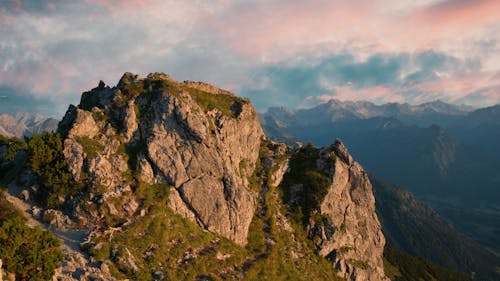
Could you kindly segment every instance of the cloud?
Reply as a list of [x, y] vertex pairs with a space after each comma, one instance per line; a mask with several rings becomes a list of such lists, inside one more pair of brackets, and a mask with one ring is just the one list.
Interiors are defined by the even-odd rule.
[[22, 112], [39, 113], [56, 118], [60, 118], [66, 109], [66, 105], [60, 101], [55, 101], [49, 98], [40, 98], [33, 95], [34, 94], [27, 93], [20, 89], [15, 89], [4, 86], [0, 86], [0, 113], [7, 113], [13, 115], [17, 112]]
[[494, 91], [490, 90], [480, 92], [488, 92], [488, 98], [482, 101], [466, 97], [488, 85], [495, 85], [499, 79], [492, 79], [492, 73], [481, 71], [481, 64], [473, 60], [464, 60], [434, 51], [431, 50], [412, 54], [408, 53], [395, 54], [375, 54], [363, 60], [358, 59], [350, 54], [331, 55], [327, 57], [304, 60], [313, 63], [295, 62], [290, 65], [281, 64], [269, 66], [256, 76], [257, 84], [263, 85], [259, 88], [248, 87], [242, 90], [242, 94], [251, 97], [260, 108], [266, 104], [276, 106], [285, 104], [291, 107], [309, 106], [332, 99], [353, 100], [368, 100], [379, 103], [386, 102], [403, 102], [418, 103], [441, 99], [452, 102], [463, 102], [467, 101], [475, 105], [483, 105], [500, 101], [500, 94], [495, 95]]
[[64, 0], [40, 0], [36, 1], [30, 0], [5, 0], [0, 3], [0, 10], [16, 14], [25, 13], [33, 13], [38, 14], [45, 13], [49, 13], [54, 11], [56, 6], [62, 4]]
[[[318, 0], [316, 1], [255, 1], [250, 4], [236, 4], [229, 7], [221, 14], [215, 14], [207, 18], [209, 32], [215, 34], [222, 40], [226, 41], [234, 50], [267, 62], [271, 62], [308, 52], [337, 52], [341, 50], [348, 50], [366, 55], [383, 52], [410, 52], [436, 48], [441, 51], [449, 50], [460, 53], [456, 44], [467, 45], [478, 36], [498, 36], [491, 28], [500, 26], [498, 18], [500, 2], [493, 0], [463, 1], [425, 1], [421, 6], [414, 6], [406, 0], [399, 4], [394, 1], [326, 1]], [[410, 7], [403, 10], [403, 6]]]
[[500, 38], [500, 20], [497, 19], [499, 2], [489, 0], [467, 1], [427, 0], [423, 1], [393, 0], [369, 1], [365, 0], [345, 1], [336, 0], [292, 1], [276, 0], [238, 1], [216, 0], [212, 1], [134, 0], [38, 0], [7, 0], [0, 3], [0, 85], [22, 90], [40, 98], [78, 102], [80, 93], [94, 86], [100, 79], [114, 85], [124, 71], [145, 74], [156, 71], [166, 72], [180, 80], [203, 80], [251, 97], [260, 108], [281, 103], [291, 106], [300, 106], [306, 96], [333, 95], [370, 96], [369, 92], [355, 95], [368, 89], [381, 93], [381, 89], [398, 90], [397, 97], [410, 100], [424, 97], [417, 91], [427, 91], [427, 97], [456, 95], [456, 100], [463, 97], [463, 90], [448, 91], [441, 84], [456, 90], [462, 78], [472, 83], [486, 83], [464, 87], [476, 89], [494, 86], [491, 81], [471, 78], [471, 72], [479, 73], [481, 77], [500, 70], [499, 42]]

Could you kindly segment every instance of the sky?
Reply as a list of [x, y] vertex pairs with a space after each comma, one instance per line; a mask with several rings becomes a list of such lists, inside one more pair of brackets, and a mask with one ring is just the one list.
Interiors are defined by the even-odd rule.
[[144, 75], [153, 72], [164, 72], [179, 80], [205, 81], [251, 99], [260, 112], [273, 105], [294, 108], [310, 107], [331, 99], [350, 100], [368, 100], [376, 103], [397, 102], [415, 104], [437, 100], [481, 107], [500, 103], [500, 0], [371, 0], [329, 1], [265, 0], [242, 1], [214, 0], [210, 1], [194, 0], [173, 1], [163, 0], [0, 0], [0, 110], [24, 109], [60, 118], [70, 103], [77, 104], [81, 93], [95, 87], [101, 79], [111, 86], [115, 85], [123, 73], [128, 71]]

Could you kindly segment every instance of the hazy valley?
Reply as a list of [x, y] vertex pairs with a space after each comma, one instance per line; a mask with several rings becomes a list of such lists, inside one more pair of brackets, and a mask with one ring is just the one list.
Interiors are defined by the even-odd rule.
[[498, 252], [500, 219], [498, 198], [500, 182], [500, 168], [497, 145], [500, 141], [498, 134], [500, 127], [497, 116], [499, 106], [475, 110], [467, 109], [438, 101], [415, 106], [400, 104], [391, 104], [377, 105], [366, 102], [343, 102], [334, 100], [314, 108], [294, 111], [281, 108], [270, 109], [262, 115], [263, 128], [269, 136], [285, 141], [311, 141], [316, 144], [324, 145], [339, 137], [348, 144], [353, 154], [369, 171], [386, 180], [408, 189], [420, 199], [430, 205], [458, 229]]

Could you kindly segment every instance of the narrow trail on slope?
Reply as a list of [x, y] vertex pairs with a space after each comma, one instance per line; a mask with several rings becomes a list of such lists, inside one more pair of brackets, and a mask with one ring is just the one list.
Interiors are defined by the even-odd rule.
[[51, 231], [55, 236], [61, 240], [63, 249], [76, 252], [83, 254], [80, 250], [80, 243], [83, 242], [88, 233], [88, 229], [58, 229], [46, 224], [41, 221], [41, 216], [35, 217], [32, 210], [35, 208], [41, 209], [41, 207], [36, 205], [31, 199], [26, 201], [22, 200], [13, 194], [20, 194], [23, 188], [19, 186], [10, 184], [4, 193], [4, 197], [27, 219], [27, 224], [33, 227], [38, 226]]
[[35, 217], [33, 214], [33, 209], [39, 208], [32, 199], [25, 201], [20, 199], [16, 194], [21, 194], [23, 187], [12, 184], [2, 193], [6, 200], [10, 202], [27, 220], [27, 224], [32, 227], [41, 227], [53, 233], [61, 242], [61, 250], [64, 256], [64, 260], [61, 268], [56, 271], [56, 276], [58, 279], [71, 281], [74, 280], [88, 280], [84, 275], [89, 272], [98, 275], [101, 270], [98, 264], [94, 264], [90, 262], [88, 254], [80, 250], [80, 244], [84, 242], [90, 230], [86, 229], [57, 229], [50, 225], [45, 224], [41, 220], [41, 216]]

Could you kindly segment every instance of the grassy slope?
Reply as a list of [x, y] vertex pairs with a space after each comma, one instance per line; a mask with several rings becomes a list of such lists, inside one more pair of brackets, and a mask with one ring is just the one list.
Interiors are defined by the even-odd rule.
[[[281, 202], [279, 190], [273, 189], [266, 193], [259, 208], [256, 212], [250, 228], [247, 247], [241, 247], [222, 237], [203, 230], [193, 223], [173, 213], [165, 204], [169, 187], [159, 185], [146, 188], [140, 192], [145, 204], [149, 210], [148, 214], [131, 225], [125, 228], [123, 232], [110, 234], [94, 240], [95, 245], [87, 250], [96, 260], [108, 261], [112, 270], [117, 278], [130, 278], [136, 280], [152, 280], [155, 271], [165, 272], [169, 280], [196, 280], [202, 278], [210, 280], [232, 279], [259, 280], [337, 280], [335, 271], [327, 260], [315, 254], [311, 243], [301, 231], [295, 232], [293, 236], [276, 222], [277, 212], [284, 208]], [[138, 271], [130, 270], [129, 257], [128, 252], [133, 255], [134, 263], [138, 266]], [[114, 262], [109, 263], [111, 255]]]
[[421, 258], [415, 257], [396, 250], [386, 248], [384, 252], [384, 269], [387, 276], [394, 281], [419, 281], [423, 280], [428, 281], [470, 281], [473, 280], [462, 273], [456, 272], [433, 264]]
[[377, 212], [383, 226], [383, 231], [389, 247], [403, 251], [412, 255], [422, 257], [442, 266], [470, 274], [474, 271], [479, 280], [499, 280], [500, 276], [494, 269], [500, 266], [500, 258], [488, 251], [477, 242], [461, 234], [428, 207], [418, 201], [408, 192], [398, 187], [371, 176], [371, 181], [373, 185], [377, 206]]

